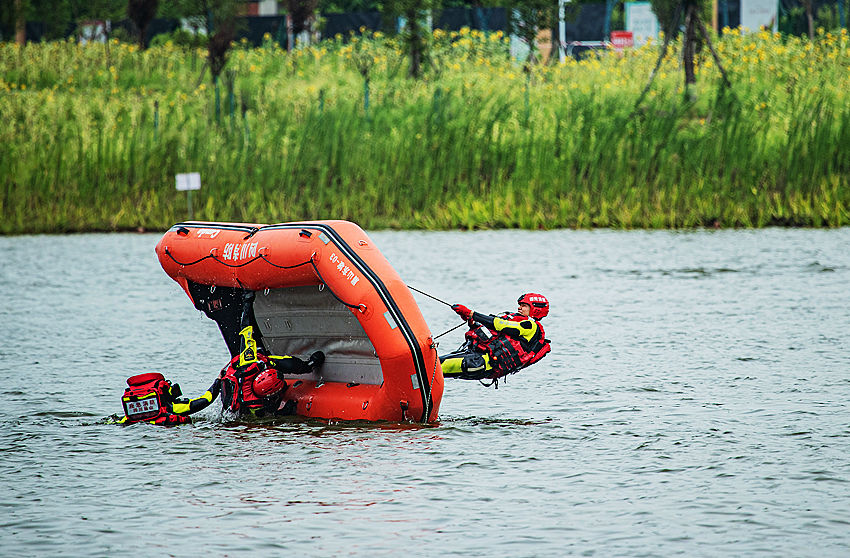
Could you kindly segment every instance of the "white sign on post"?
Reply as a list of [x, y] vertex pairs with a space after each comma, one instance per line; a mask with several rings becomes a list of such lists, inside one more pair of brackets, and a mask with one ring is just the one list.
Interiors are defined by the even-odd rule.
[[754, 32], [758, 31], [763, 27], [775, 32], [778, 28], [778, 2], [775, 0], [742, 0], [740, 4], [740, 28]]
[[641, 46], [647, 43], [651, 39], [656, 39], [660, 31], [660, 25], [653, 11], [652, 13], [650, 2], [625, 2], [624, 6], [625, 10], [625, 24], [626, 30], [633, 32], [633, 40], [634, 46]]
[[197, 173], [192, 173], [176, 174], [176, 188], [178, 191], [199, 190], [201, 187], [200, 174], [196, 172]]
[[189, 220], [193, 219], [193, 213], [192, 198], [191, 194], [192, 190], [200, 190], [201, 186], [200, 173], [194, 172], [196, 173], [184, 173], [176, 175], [176, 189], [179, 191], [187, 191], [187, 203], [189, 216]]

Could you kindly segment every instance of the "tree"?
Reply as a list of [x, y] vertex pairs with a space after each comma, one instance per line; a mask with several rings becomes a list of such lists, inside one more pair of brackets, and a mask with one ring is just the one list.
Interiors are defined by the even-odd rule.
[[709, 0], [650, 0], [651, 7], [665, 33], [665, 43], [677, 37], [682, 30], [683, 34], [683, 65], [685, 76], [685, 87], [695, 83], [694, 57], [702, 49], [702, 43], [697, 36], [698, 29], [704, 41], [710, 41], [704, 29], [703, 21], [711, 21], [711, 13], [712, 5]]
[[158, 8], [158, 0], [128, 0], [127, 9], [127, 16], [134, 22], [139, 33], [139, 46], [140, 50], [146, 50], [146, 45], [145, 37], [148, 26], [155, 16]]
[[[316, 11], [320, 0], [286, 0], [287, 12], [289, 15], [289, 22], [291, 26], [291, 34], [297, 35], [305, 31], [311, 32], [316, 19]], [[289, 44], [287, 48], [291, 50], [293, 45]]]
[[23, 46], [26, 40], [26, 19], [24, 7], [25, 7], [24, 0], [15, 0], [14, 6], [15, 40], [18, 45]]
[[214, 84], [227, 63], [227, 55], [234, 37], [234, 23], [233, 19], [228, 19], [220, 22], [216, 31], [210, 38], [208, 46], [208, 59]]
[[105, 23], [103, 27], [105, 42], [105, 67], [108, 69], [112, 64], [111, 58], [110, 43], [111, 22], [125, 18], [126, 3], [122, 0], [89, 0], [82, 2], [75, 2], [72, 17], [77, 23], [78, 32], [81, 32], [81, 24], [88, 21], [101, 21]]
[[807, 24], [808, 34], [809, 38], [813, 40], [815, 35], [814, 25], [813, 6], [813, 0], [800, 0], [805, 9]]
[[392, 18], [403, 17], [405, 21], [403, 30], [401, 34], [405, 49], [410, 61], [408, 76], [418, 80], [422, 75], [424, 66], [428, 58], [428, 49], [430, 30], [425, 28], [428, 17], [434, 10], [440, 8], [440, 0], [386, 0], [384, 4], [384, 13]]
[[507, 3], [507, 7], [512, 11], [511, 22], [511, 29], [519, 38], [529, 46], [529, 56], [527, 62], [533, 65], [537, 60], [537, 36], [541, 30], [553, 28], [557, 20], [558, 0], [513, 0]]
[[21, 46], [27, 41], [26, 26], [26, 21], [37, 21], [42, 23], [42, 39], [59, 39], [67, 37], [73, 29], [74, 20], [72, 16], [73, 0], [16, 0], [10, 2], [12, 10], [12, 19], [16, 40]]
[[700, 12], [705, 13], [709, 7], [706, 0], [650, 0], [651, 6], [664, 31], [664, 41], [658, 58], [647, 85], [635, 105], [639, 106], [648, 91], [665, 55], [671, 40], [678, 36], [683, 14], [685, 22], [683, 44], [683, 63], [685, 78], [685, 95], [690, 96], [689, 86], [696, 82], [694, 67], [694, 60], [697, 44], [695, 31], [699, 31], [702, 38], [707, 44], [721, 74], [725, 88], [731, 86], [719, 55], [714, 48]]

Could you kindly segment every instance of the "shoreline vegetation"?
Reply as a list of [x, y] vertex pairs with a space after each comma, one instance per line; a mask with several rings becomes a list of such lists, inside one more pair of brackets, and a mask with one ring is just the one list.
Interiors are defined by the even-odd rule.
[[465, 30], [458, 33], [434, 32], [429, 48], [433, 61], [422, 81], [405, 78], [406, 60], [395, 40], [376, 33], [365, 37], [335, 38], [288, 54], [269, 39], [261, 48], [236, 43], [216, 92], [204, 67], [206, 52], [166, 44], [143, 51], [124, 43], [80, 45], [69, 41], [25, 45], [0, 43], [0, 234], [165, 229], [188, 218], [186, 194], [175, 190], [176, 173], [200, 172], [203, 189], [193, 193], [194, 220], [273, 223], [293, 220], [348, 219], [367, 229], [587, 228], [834, 227], [850, 225], [850, 58], [848, 33], [821, 33], [813, 40], [765, 32], [745, 33], [727, 29], [714, 41], [733, 87], [726, 90], [707, 48], [698, 56], [695, 94], [685, 101], [679, 43], [670, 49], [643, 103], [635, 107], [659, 54], [658, 42], [633, 50], [525, 69], [510, 58], [504, 35]]

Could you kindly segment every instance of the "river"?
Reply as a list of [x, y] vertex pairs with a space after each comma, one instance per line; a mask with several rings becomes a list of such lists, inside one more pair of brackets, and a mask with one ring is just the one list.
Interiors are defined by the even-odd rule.
[[[339, 424], [291, 419], [259, 424], [223, 421], [217, 404], [203, 411], [195, 425], [172, 428], [104, 425], [103, 418], [117, 412], [127, 376], [157, 370], [180, 382], [187, 395], [201, 394], [229, 357], [215, 325], [194, 309], [185, 294], [160, 268], [153, 250], [160, 235], [131, 234], [1, 237], [0, 386], [4, 399], [0, 408], [0, 534], [3, 556], [184, 556], [188, 555], [413, 556], [849, 556], [850, 545], [850, 229], [675, 232], [608, 231], [373, 232], [369, 234], [409, 286], [486, 313], [514, 309], [517, 295], [532, 290], [550, 297], [552, 312], [543, 322], [554, 351], [536, 365], [510, 377], [495, 390], [467, 381], [447, 381], [438, 424]], [[443, 303], [415, 294], [434, 335], [457, 325], [458, 319]], [[439, 338], [442, 353], [461, 343], [462, 329]]]

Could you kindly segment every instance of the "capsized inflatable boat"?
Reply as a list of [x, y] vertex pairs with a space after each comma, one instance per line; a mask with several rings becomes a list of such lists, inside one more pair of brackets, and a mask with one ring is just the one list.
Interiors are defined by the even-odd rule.
[[[314, 221], [270, 225], [227, 223], [187, 222], [174, 225], [157, 244], [156, 251], [164, 271], [182, 286], [196, 307], [217, 323], [232, 356], [239, 353], [241, 322], [247, 320], [253, 327], [258, 346], [271, 354], [296, 356], [305, 359], [316, 350], [325, 352], [325, 363], [317, 373], [285, 379], [289, 385], [281, 403], [300, 415], [324, 419], [409, 421], [426, 422], [436, 421], [443, 390], [443, 377], [433, 338], [409, 289], [359, 225], [344, 221]], [[255, 293], [252, 306], [243, 310], [243, 295], [249, 290]]]

